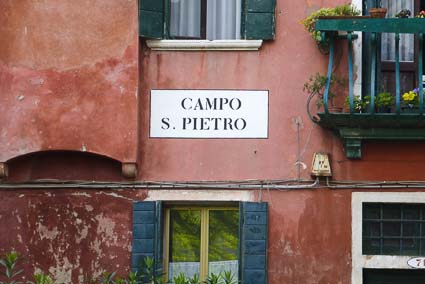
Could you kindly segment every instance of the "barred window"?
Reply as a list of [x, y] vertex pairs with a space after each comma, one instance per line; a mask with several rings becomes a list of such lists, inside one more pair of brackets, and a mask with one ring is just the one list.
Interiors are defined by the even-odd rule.
[[425, 256], [425, 205], [421, 204], [378, 203], [363, 203], [363, 238], [362, 251], [364, 255], [400, 255]]

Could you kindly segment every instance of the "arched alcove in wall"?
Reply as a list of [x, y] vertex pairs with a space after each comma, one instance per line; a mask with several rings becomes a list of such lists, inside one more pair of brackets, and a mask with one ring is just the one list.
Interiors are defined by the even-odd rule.
[[113, 181], [118, 181], [124, 179], [122, 173], [122, 163], [109, 157], [87, 152], [71, 151], [42, 151], [40, 152], [35, 152], [23, 155], [12, 159], [7, 162], [8, 174], [7, 181], [11, 182], [39, 180], [45, 179], [68, 180]]

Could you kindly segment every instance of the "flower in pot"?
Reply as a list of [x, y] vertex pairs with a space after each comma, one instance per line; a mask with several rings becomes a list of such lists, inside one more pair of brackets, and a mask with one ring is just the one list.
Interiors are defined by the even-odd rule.
[[[366, 112], [369, 104], [370, 102], [370, 98], [371, 97], [367, 96], [363, 99], [359, 96], [354, 96], [353, 99], [353, 108], [355, 113], [359, 113]], [[345, 100], [345, 105], [349, 110], [350, 106], [350, 100], [348, 95]]]
[[423, 10], [419, 12], [415, 17], [416, 18], [425, 18], [425, 10]]
[[336, 17], [359, 16], [362, 12], [350, 4], [344, 4], [344, 5], [333, 7], [335, 8], [322, 8], [312, 13], [307, 17], [301, 21], [301, 22], [309, 33], [319, 46], [320, 48], [327, 47], [328, 43], [322, 41], [322, 37], [320, 32], [315, 30], [315, 23], [319, 18], [324, 17]]
[[395, 16], [397, 18], [407, 18], [411, 15], [411, 11], [408, 9], [403, 9], [399, 11]]
[[[318, 73], [310, 76], [308, 80], [304, 83], [303, 90], [308, 93], [310, 97], [309, 102], [312, 97], [316, 96], [317, 98], [316, 106], [319, 108], [323, 106], [324, 100], [324, 92], [327, 80], [327, 76]], [[342, 112], [342, 107], [335, 106], [334, 101], [335, 98], [339, 92], [339, 88], [344, 86], [347, 84], [346, 80], [332, 74], [330, 82], [330, 89], [328, 95], [329, 104], [328, 108], [329, 112]]]
[[[384, 91], [375, 96], [374, 107], [375, 105], [375, 112], [382, 113], [386, 113], [391, 112], [391, 110], [393, 106], [395, 101], [395, 98], [391, 93]], [[362, 113], [363, 112], [368, 112], [371, 100], [371, 96], [364, 96], [364, 98], [360, 98], [359, 96], [354, 96], [353, 100], [353, 104], [354, 112]], [[346, 105], [349, 109], [349, 97], [347, 97], [346, 100]]]
[[414, 89], [404, 93], [402, 96], [402, 108], [404, 112], [416, 112], [417, 109], [419, 105], [419, 88], [416, 88]]

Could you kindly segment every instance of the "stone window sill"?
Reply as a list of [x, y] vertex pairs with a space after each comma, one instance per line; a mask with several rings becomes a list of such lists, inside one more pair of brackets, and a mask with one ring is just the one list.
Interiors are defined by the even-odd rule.
[[212, 40], [214, 41], [206, 40], [147, 40], [146, 42], [148, 47], [153, 50], [158, 51], [255, 51], [259, 50], [262, 44], [263, 40]]

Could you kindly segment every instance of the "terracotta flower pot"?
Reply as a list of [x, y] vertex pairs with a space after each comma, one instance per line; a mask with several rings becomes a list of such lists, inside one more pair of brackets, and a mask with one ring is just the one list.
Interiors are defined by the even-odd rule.
[[370, 8], [369, 11], [370, 16], [373, 18], [385, 18], [385, 16], [387, 12], [387, 8]]

